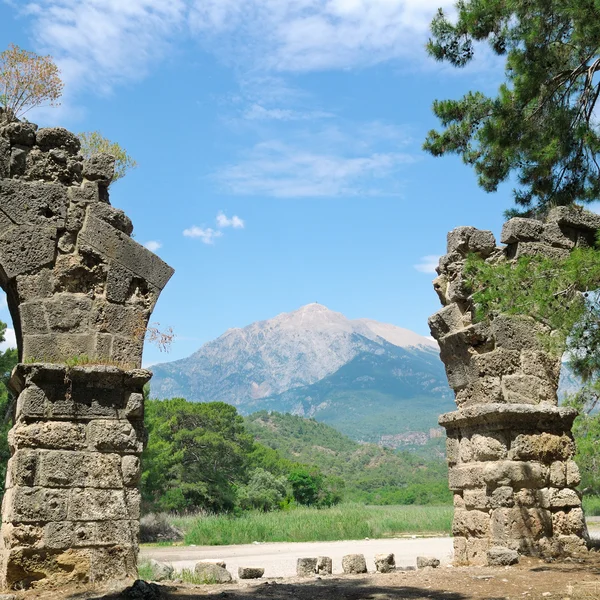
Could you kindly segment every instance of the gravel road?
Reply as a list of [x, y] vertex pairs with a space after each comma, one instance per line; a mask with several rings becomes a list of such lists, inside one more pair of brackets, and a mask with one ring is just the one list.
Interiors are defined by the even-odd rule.
[[226, 546], [199, 546], [147, 547], [141, 549], [140, 556], [141, 560], [152, 558], [170, 564], [177, 570], [188, 568], [192, 569], [198, 560], [211, 562], [224, 561], [231, 574], [237, 579], [238, 566], [259, 567], [265, 568], [265, 577], [271, 578], [296, 576], [296, 560], [301, 557], [330, 556], [333, 560], [333, 573], [342, 573], [341, 562], [343, 555], [354, 553], [364, 554], [369, 571], [375, 571], [374, 556], [380, 553], [394, 553], [397, 566], [415, 566], [417, 556], [436, 556], [444, 564], [450, 563], [452, 550], [452, 540], [449, 536], [440, 538], [405, 538], [326, 542], [282, 543], [267, 543]]

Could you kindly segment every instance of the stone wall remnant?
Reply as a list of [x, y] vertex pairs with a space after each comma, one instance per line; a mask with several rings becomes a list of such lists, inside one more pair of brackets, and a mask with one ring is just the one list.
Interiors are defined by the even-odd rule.
[[429, 319], [430, 331], [439, 344], [449, 383], [454, 390], [458, 411], [440, 416], [440, 424], [446, 428], [450, 487], [454, 492], [455, 511], [453, 525], [455, 560], [458, 564], [485, 564], [503, 548], [529, 555], [554, 556], [585, 551], [587, 534], [578, 486], [580, 482], [579, 469], [574, 461], [575, 447], [571, 429], [576, 413], [574, 409], [557, 406], [557, 392], [561, 359], [545, 351], [539, 333], [552, 333], [530, 318], [499, 314], [488, 322], [474, 322], [474, 308], [464, 273], [465, 259], [470, 252], [494, 264], [537, 254], [564, 259], [574, 247], [590, 247], [600, 226], [600, 216], [576, 208], [558, 207], [550, 212], [545, 222], [515, 217], [504, 224], [501, 237], [502, 247], [497, 247], [492, 232], [459, 226], [448, 234], [447, 254], [441, 258], [433, 285], [444, 307]]
[[2, 532], [0, 538], [0, 585], [8, 588], [135, 577], [139, 520], [139, 457], [145, 443], [143, 387], [152, 374], [140, 368], [147, 323], [160, 293], [174, 271], [168, 265], [130, 237], [134, 226], [124, 212], [110, 205], [108, 188], [114, 174], [114, 157], [103, 153], [84, 160], [77, 136], [62, 128], [40, 128], [26, 121], [4, 122], [0, 113], [0, 285], [6, 293], [17, 338], [20, 362], [12, 375], [11, 386], [17, 397], [14, 426], [9, 435], [12, 456], [9, 462], [2, 511]]

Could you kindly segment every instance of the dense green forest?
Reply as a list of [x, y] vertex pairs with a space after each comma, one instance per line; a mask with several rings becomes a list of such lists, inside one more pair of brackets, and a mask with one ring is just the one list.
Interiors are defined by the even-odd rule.
[[142, 493], [145, 510], [191, 511], [201, 509], [213, 512], [237, 512], [249, 509], [271, 510], [285, 508], [291, 505], [330, 506], [344, 499], [380, 504], [432, 504], [450, 501], [445, 465], [441, 461], [429, 462], [413, 455], [380, 448], [371, 444], [358, 444], [327, 425], [295, 416], [262, 412], [243, 419], [232, 406], [224, 403], [192, 403], [180, 398], [168, 400], [148, 400], [146, 404], [146, 423], [148, 430], [148, 444], [143, 456]]

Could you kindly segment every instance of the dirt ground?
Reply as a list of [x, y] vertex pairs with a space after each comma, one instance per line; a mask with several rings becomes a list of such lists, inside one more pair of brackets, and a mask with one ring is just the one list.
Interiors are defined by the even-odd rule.
[[64, 589], [44, 592], [31, 590], [17, 594], [19, 600], [143, 600], [380, 600], [544, 600], [548, 598], [564, 600], [600, 600], [600, 553], [593, 552], [582, 562], [571, 560], [548, 563], [534, 559], [523, 558], [519, 565], [505, 568], [475, 567], [463, 568], [451, 567], [429, 568], [417, 571], [347, 576], [333, 576], [310, 579], [287, 578], [258, 580], [231, 584], [195, 586], [183, 584], [158, 584], [145, 587], [144, 593], [138, 594], [135, 589], [115, 590]]

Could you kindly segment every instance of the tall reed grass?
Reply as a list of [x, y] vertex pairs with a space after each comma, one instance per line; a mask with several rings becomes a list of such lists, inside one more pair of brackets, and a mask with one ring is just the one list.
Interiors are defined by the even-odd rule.
[[185, 532], [185, 543], [197, 545], [220, 545], [243, 544], [255, 542], [288, 542], [327, 541], [390, 537], [401, 534], [450, 534], [453, 506], [367, 506], [359, 504], [342, 504], [328, 509], [302, 508], [267, 513], [251, 512], [237, 517], [220, 515], [203, 515], [176, 517], [172, 519], [174, 525]]

